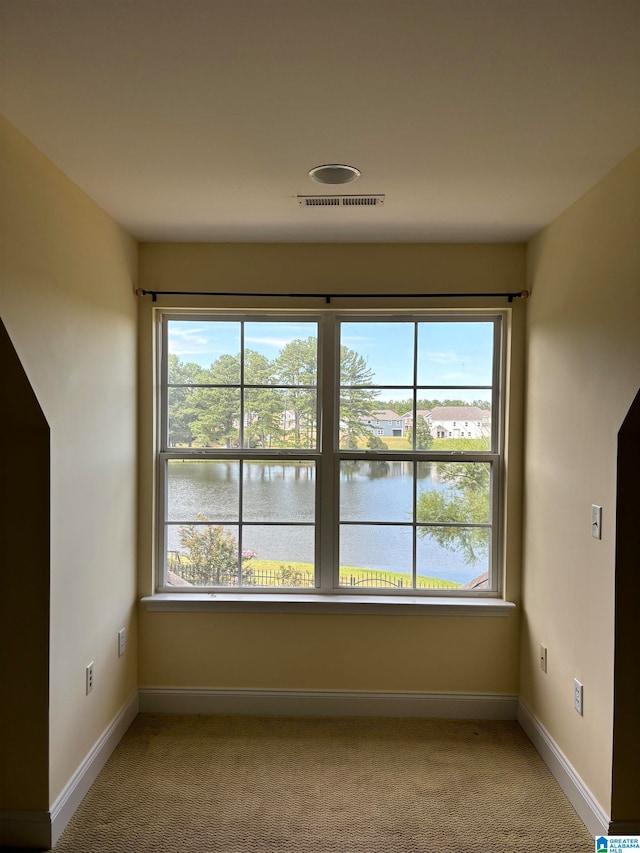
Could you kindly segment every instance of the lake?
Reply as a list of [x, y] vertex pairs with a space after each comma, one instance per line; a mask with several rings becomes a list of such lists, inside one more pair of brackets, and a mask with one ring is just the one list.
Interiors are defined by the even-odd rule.
[[[315, 472], [313, 465], [295, 462], [272, 463], [244, 461], [242, 483], [238, 461], [213, 460], [193, 461], [169, 460], [167, 551], [184, 551], [179, 542], [179, 526], [197, 521], [199, 514], [222, 525], [238, 538], [239, 506], [242, 501], [243, 516], [242, 549], [254, 551], [257, 559], [313, 563], [314, 558]], [[413, 503], [413, 483], [411, 462], [383, 461], [342, 462], [340, 473], [340, 565], [367, 568], [378, 571], [411, 572], [413, 556], [413, 529], [410, 523]], [[442, 547], [428, 535], [416, 540], [417, 574], [465, 583], [488, 569], [488, 558], [484, 557], [474, 565], [466, 565], [460, 553]], [[439, 480], [431, 463], [419, 463], [416, 488], [447, 492], [450, 487]]]

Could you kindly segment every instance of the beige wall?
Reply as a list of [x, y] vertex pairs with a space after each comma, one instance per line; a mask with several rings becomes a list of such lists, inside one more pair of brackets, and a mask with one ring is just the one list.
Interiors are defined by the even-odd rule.
[[[147, 612], [140, 611], [140, 686], [237, 687], [442, 691], [512, 694], [517, 692], [519, 627], [517, 614], [506, 618], [468, 617], [325, 616]], [[228, 290], [292, 292], [414, 293], [472, 291], [520, 291], [524, 286], [524, 247], [520, 245], [339, 245], [143, 244], [140, 248], [140, 287], [161, 290]], [[153, 587], [152, 525], [153, 431], [153, 387], [152, 304], [149, 297], [142, 298], [140, 316], [141, 370], [141, 457], [140, 592], [149, 594]], [[527, 307], [521, 299], [513, 303], [512, 327], [514, 343], [512, 369], [516, 379], [510, 401], [513, 427], [509, 452], [509, 498], [512, 511], [507, 540], [507, 597], [518, 600], [520, 565], [520, 446], [523, 318]], [[159, 297], [158, 306], [206, 305], [205, 299]], [[388, 303], [360, 300], [349, 307], [383, 307]], [[508, 306], [505, 300], [474, 301], [483, 307]], [[228, 307], [248, 301], [219, 298], [215, 304]], [[314, 309], [325, 306], [323, 300], [309, 300], [298, 303]], [[291, 306], [289, 301], [262, 301], [263, 305]], [[461, 302], [444, 303], [460, 308]]]
[[[136, 304], [137, 244], [19, 133], [3, 120], [0, 159], [2, 171], [2, 250], [0, 274], [0, 313], [51, 430], [51, 509], [50, 694], [49, 730], [50, 751], [49, 804], [54, 802], [94, 743], [136, 688], [135, 538], [136, 530]], [[117, 659], [117, 629], [124, 625], [129, 628], [129, 647], [124, 657]], [[85, 697], [84, 670], [91, 659], [95, 662], [95, 690]], [[25, 618], [29, 618], [28, 602], [24, 602]], [[11, 808], [26, 807], [16, 800]]]
[[[639, 386], [640, 375], [640, 154], [639, 150], [581, 198], [528, 246], [528, 280], [532, 294], [528, 310], [524, 556], [523, 565], [523, 637], [521, 667], [521, 696], [557, 742], [605, 811], [609, 813], [612, 739], [616, 461], [617, 433]], [[601, 542], [590, 536], [591, 504], [603, 506], [603, 533]], [[584, 683], [584, 717], [573, 711], [573, 677]], [[548, 645], [548, 674], [543, 674], [538, 665], [538, 644]]]

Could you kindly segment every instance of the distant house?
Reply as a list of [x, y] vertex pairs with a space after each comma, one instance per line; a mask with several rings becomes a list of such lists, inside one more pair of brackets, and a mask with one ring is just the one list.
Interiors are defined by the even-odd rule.
[[[403, 426], [403, 431], [404, 435], [408, 435], [411, 431], [413, 427], [413, 412], [409, 412], [402, 416]], [[417, 410], [416, 413], [418, 420], [421, 418], [426, 421], [430, 413], [428, 410]]]
[[491, 434], [491, 413], [476, 406], [442, 406], [436, 407], [430, 412], [426, 414], [425, 419], [434, 438], [469, 438], [474, 439], [489, 438]]
[[371, 416], [365, 416], [360, 419], [362, 423], [366, 426], [376, 435], [380, 437], [402, 437], [403, 433], [403, 419], [401, 415], [391, 410], [374, 411]]

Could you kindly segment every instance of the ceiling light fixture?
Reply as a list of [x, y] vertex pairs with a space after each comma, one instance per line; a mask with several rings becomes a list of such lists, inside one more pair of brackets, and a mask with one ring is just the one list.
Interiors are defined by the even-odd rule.
[[321, 183], [335, 185], [345, 184], [355, 180], [361, 176], [360, 170], [352, 166], [340, 164], [325, 164], [312, 168], [308, 174], [314, 180]]

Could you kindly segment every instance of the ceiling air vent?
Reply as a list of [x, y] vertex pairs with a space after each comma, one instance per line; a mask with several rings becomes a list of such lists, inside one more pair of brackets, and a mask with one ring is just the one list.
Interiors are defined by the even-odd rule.
[[366, 207], [381, 206], [384, 204], [385, 194], [377, 194], [375, 195], [324, 195], [318, 196], [300, 195], [296, 197], [299, 205], [303, 207], [336, 207], [340, 206], [351, 207]]

